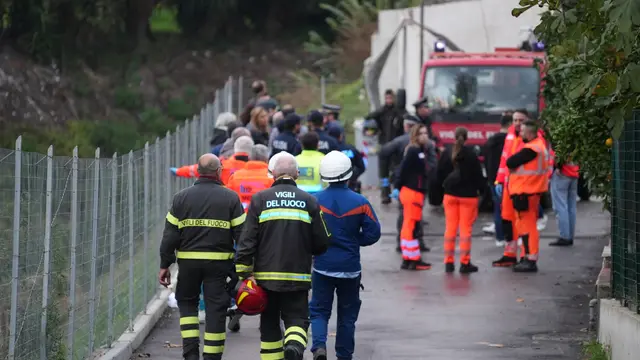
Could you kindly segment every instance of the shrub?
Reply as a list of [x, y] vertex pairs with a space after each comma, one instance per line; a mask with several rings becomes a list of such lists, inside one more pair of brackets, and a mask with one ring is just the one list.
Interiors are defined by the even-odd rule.
[[130, 86], [122, 86], [115, 89], [114, 96], [115, 106], [122, 109], [132, 111], [136, 111], [142, 108], [144, 102], [141, 93], [132, 87]]

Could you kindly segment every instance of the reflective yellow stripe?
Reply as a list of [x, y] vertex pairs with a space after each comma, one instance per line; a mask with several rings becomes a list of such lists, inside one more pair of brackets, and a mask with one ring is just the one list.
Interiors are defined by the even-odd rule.
[[175, 226], [178, 226], [179, 220], [169, 212], [168, 212], [166, 216], [166, 220], [171, 224]]
[[[181, 251], [177, 251], [177, 258], [180, 259], [203, 260], [228, 260], [233, 259], [235, 255], [234, 253], [212, 252], [197, 252]], [[196, 319], [197, 322], [197, 316]]]
[[176, 225], [181, 229], [187, 227], [208, 227], [215, 228], [230, 229], [231, 225], [229, 221], [213, 219], [186, 219], [181, 221]]
[[192, 330], [182, 330], [181, 333], [182, 338], [199, 338], [199, 329], [196, 329]]
[[283, 360], [284, 358], [284, 352], [279, 352], [277, 353], [272, 353], [264, 354], [260, 354], [260, 359], [263, 360]]
[[256, 280], [263, 280], [286, 281], [294, 281], [311, 282], [311, 274], [294, 273], [276, 272], [255, 272], [254, 276]]
[[328, 230], [328, 229], [324, 220], [324, 213], [321, 211], [319, 211], [320, 219], [325, 230], [326, 235], [329, 237], [331, 236], [331, 234]]
[[287, 335], [285, 342], [285, 343], [289, 343], [291, 341], [296, 341], [302, 344], [303, 347], [306, 347], [307, 344], [306, 339], [305, 339], [301, 336], [297, 334], [292, 334], [288, 336]]
[[211, 341], [221, 341], [226, 339], [226, 333], [209, 333], [205, 332], [204, 339], [204, 340]]
[[280, 341], [270, 342], [261, 342], [261, 349], [264, 350], [273, 350], [283, 348], [283, 340], [278, 340]]
[[180, 325], [188, 325], [199, 324], [199, 318], [197, 317], [193, 317], [193, 316], [191, 317], [184, 317], [180, 318]]
[[253, 271], [253, 266], [249, 266], [240, 264], [236, 264], [236, 272], [249, 272]]
[[302, 335], [306, 334], [307, 333], [302, 327], [296, 326], [292, 326], [288, 328], [284, 331], [285, 338], [290, 334], [293, 332], [296, 332]]
[[218, 346], [203, 345], [203, 353], [208, 354], [219, 354], [223, 353], [224, 349], [224, 345]]
[[246, 218], [246, 214], [244, 212], [242, 215], [236, 218], [231, 220], [231, 226], [234, 227], [240, 225], [244, 223]]
[[311, 221], [309, 213], [306, 211], [296, 209], [284, 208], [277, 208], [273, 209], [262, 211], [259, 217], [259, 221], [260, 223], [268, 221], [277, 220], [295, 220], [310, 223]]

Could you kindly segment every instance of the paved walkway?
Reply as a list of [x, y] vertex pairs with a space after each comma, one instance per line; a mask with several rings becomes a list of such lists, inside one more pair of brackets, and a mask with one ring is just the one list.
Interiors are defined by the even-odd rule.
[[[536, 274], [516, 274], [508, 269], [491, 269], [491, 262], [501, 254], [493, 240], [480, 234], [480, 229], [491, 217], [482, 213], [475, 227], [479, 236], [475, 237], [472, 251], [473, 261], [481, 270], [469, 276], [445, 273], [442, 263], [442, 239], [444, 220], [438, 209], [424, 209], [429, 225], [425, 230], [432, 251], [424, 257], [435, 265], [431, 271], [411, 273], [399, 270], [400, 257], [395, 251], [395, 227], [396, 205], [384, 208], [376, 206], [385, 234], [377, 245], [363, 250], [363, 304], [357, 325], [356, 358], [378, 360], [400, 359], [522, 360], [574, 360], [579, 358], [580, 344], [586, 337], [588, 322], [588, 303], [594, 291], [594, 284], [601, 262], [600, 257], [609, 225], [609, 217], [600, 211], [601, 203], [579, 203], [577, 239], [574, 248], [552, 248], [547, 245], [556, 235], [556, 226], [550, 214], [548, 228], [542, 233], [540, 271]], [[144, 357], [160, 360], [181, 359], [181, 349], [166, 344], [180, 344], [178, 312], [170, 308], [132, 359]], [[259, 341], [258, 318], [243, 318], [241, 331], [237, 334], [229, 333], [224, 358], [232, 360], [259, 359]], [[370, 200], [376, 205], [380, 202], [373, 193]], [[333, 353], [333, 338], [330, 338], [330, 359]], [[305, 359], [312, 359], [308, 352]], [[335, 323], [329, 331], [335, 331]]]

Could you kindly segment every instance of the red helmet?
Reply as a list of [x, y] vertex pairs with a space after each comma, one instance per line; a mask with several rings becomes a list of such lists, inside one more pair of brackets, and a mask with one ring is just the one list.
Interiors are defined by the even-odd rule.
[[243, 314], [250, 315], [256, 315], [261, 313], [266, 308], [267, 302], [267, 296], [265, 291], [254, 282], [246, 278], [241, 284], [236, 295], [236, 304], [238, 308]]

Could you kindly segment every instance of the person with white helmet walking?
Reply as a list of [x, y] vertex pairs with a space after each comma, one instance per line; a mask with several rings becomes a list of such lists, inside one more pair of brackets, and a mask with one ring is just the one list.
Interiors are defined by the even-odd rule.
[[326, 348], [328, 324], [333, 304], [334, 292], [337, 293], [337, 314], [336, 355], [339, 360], [352, 360], [355, 346], [355, 325], [361, 305], [359, 294], [361, 283], [360, 247], [373, 245], [378, 241], [381, 235], [380, 223], [369, 201], [361, 195], [349, 189], [347, 183], [354, 173], [350, 159], [343, 152], [331, 151], [320, 162], [320, 176], [323, 181], [330, 184], [328, 188], [315, 194], [329, 231], [332, 235], [332, 241], [326, 253], [315, 256], [312, 272], [312, 297], [310, 305], [310, 313], [312, 332], [312, 350], [315, 360], [327, 360]]

